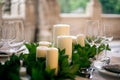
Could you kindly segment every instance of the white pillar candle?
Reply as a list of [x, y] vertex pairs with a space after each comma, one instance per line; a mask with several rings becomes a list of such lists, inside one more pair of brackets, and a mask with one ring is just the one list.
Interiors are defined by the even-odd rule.
[[84, 34], [81, 34], [77, 35], [77, 43], [81, 45], [83, 48], [85, 45], [85, 38]]
[[56, 24], [58, 25], [54, 25], [53, 28], [53, 41], [55, 47], [57, 44], [57, 36], [64, 35], [70, 35], [70, 25], [64, 24]]
[[39, 46], [38, 48], [37, 46], [36, 54], [36, 58], [45, 57], [46, 57], [46, 55], [48, 47], [44, 46]]
[[20, 72], [20, 76], [26, 76], [26, 67], [20, 67], [19, 74]]
[[72, 40], [71, 36], [58, 36], [57, 39], [58, 37], [57, 47], [61, 49], [60, 50], [66, 49], [65, 50], [66, 52], [64, 53], [68, 55], [69, 59], [70, 60], [71, 60], [72, 54]]
[[72, 40], [73, 45], [74, 44], [77, 44], [77, 37], [75, 36], [71, 36]]
[[46, 66], [49, 66], [50, 68], [51, 69], [55, 69], [55, 75], [57, 75], [58, 71], [58, 49], [56, 48], [50, 48], [47, 50], [46, 59]]
[[39, 44], [39, 46], [45, 46], [49, 47], [53, 44], [51, 42], [45, 41], [40, 41]]

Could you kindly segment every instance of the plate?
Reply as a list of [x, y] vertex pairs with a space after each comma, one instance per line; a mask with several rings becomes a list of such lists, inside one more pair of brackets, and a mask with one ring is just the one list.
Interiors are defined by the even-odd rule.
[[0, 58], [3, 58], [11, 56], [8, 54], [7, 53], [7, 52], [0, 51]]
[[98, 61], [94, 63], [94, 66], [100, 73], [105, 74], [111, 76], [119, 77], [120, 75], [120, 74], [108, 71], [102, 68], [102, 66], [104, 66], [102, 62]]
[[0, 58], [3, 57], [1, 58], [5, 57], [9, 57], [11, 55], [5, 55], [1, 54], [3, 55], [0, 54]]

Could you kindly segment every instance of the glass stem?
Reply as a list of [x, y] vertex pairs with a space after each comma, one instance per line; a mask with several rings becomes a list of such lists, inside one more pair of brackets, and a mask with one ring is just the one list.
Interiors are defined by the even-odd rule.
[[98, 46], [96, 46], [96, 60], [97, 60], [99, 55], [98, 52]]
[[105, 43], [105, 56], [103, 57], [107, 57], [107, 43]]

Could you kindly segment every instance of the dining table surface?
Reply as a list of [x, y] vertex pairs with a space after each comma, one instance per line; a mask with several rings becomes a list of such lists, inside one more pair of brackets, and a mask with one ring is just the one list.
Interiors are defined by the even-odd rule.
[[[120, 64], [120, 41], [114, 41], [110, 43], [111, 51], [109, 51], [107, 52], [107, 56], [110, 57], [110, 64]], [[111, 75], [104, 73], [103, 73], [100, 71], [96, 69], [93, 74], [92, 79], [82, 77], [78, 76], [76, 76], [75, 80], [120, 80], [120, 74], [118, 74], [118, 76]], [[4, 61], [6, 57], [6, 55], [4, 59], [4, 57], [0, 57], [0, 61], [3, 61], [4, 63]], [[30, 80], [26, 77], [23, 77], [20, 79], [25, 80]]]

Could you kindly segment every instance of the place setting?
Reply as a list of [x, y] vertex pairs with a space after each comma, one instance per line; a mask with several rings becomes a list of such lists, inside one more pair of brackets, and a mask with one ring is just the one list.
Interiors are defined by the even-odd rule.
[[[110, 47], [109, 43], [113, 40], [113, 37], [111, 33], [112, 27], [111, 29], [110, 25], [104, 23], [97, 20], [90, 20], [89, 19], [88, 24], [86, 35], [89, 37], [86, 38], [86, 42], [91, 45], [91, 46], [96, 45], [96, 55], [94, 59], [92, 59], [92, 62], [90, 72], [90, 78], [94, 80], [93, 76], [94, 78], [95, 76], [93, 75], [96, 69], [99, 73], [100, 73], [104, 75], [105, 74], [107, 76], [113, 76], [119, 78], [120, 76], [120, 66], [119, 62], [116, 63], [116, 65], [114, 61], [113, 63], [113, 59], [111, 55], [110, 57], [110, 53], [113, 53], [110, 48], [108, 50], [108, 44]], [[101, 52], [103, 53], [99, 53], [99, 49], [98, 48], [101, 44], [105, 44], [105, 48], [104, 46], [105, 50], [103, 51]], [[93, 28], [94, 26], [96, 28]], [[91, 26], [92, 28], [90, 28]], [[120, 60], [116, 60], [118, 61]]]

